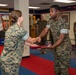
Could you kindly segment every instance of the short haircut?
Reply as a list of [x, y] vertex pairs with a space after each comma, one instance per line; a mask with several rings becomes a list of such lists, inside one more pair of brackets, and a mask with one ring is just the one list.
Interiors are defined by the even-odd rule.
[[60, 11], [60, 6], [58, 5], [53, 5], [49, 8], [54, 8], [58, 11]]

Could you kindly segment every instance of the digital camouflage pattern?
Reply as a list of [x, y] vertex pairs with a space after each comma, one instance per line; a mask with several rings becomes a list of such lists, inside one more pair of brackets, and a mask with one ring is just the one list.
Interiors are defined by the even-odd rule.
[[36, 24], [37, 27], [38, 25], [38, 29], [37, 36], [39, 36], [42, 31], [46, 26], [47, 22], [46, 20], [39, 20]]
[[[47, 21], [45, 20], [39, 20], [36, 24], [36, 36], [39, 36], [40, 34], [46, 26], [47, 25]], [[43, 38], [42, 36], [41, 42], [38, 44], [43, 45], [47, 44], [46, 43], [47, 37], [46, 39], [47, 35], [46, 34]], [[37, 30], [38, 30], [38, 31], [37, 32]]]
[[10, 27], [6, 32], [5, 36], [4, 47], [3, 51], [1, 55], [1, 61], [2, 75], [19, 75], [19, 69], [22, 57], [22, 56], [24, 49], [24, 40], [22, 40], [22, 38], [25, 34], [26, 36], [27, 31], [26, 31], [20, 27], [16, 24], [11, 26]]
[[[68, 70], [70, 63], [71, 53], [72, 49], [71, 44], [69, 37], [69, 34], [65, 34], [65, 37], [62, 43], [54, 49], [55, 65], [55, 71], [56, 75], [68, 75]], [[60, 30], [63, 29], [68, 29], [68, 25], [65, 20], [60, 17], [57, 21], [56, 21], [52, 19], [51, 18], [48, 22], [49, 25], [50, 23], [50, 30], [52, 31], [53, 39], [54, 44], [59, 38], [60, 34]]]

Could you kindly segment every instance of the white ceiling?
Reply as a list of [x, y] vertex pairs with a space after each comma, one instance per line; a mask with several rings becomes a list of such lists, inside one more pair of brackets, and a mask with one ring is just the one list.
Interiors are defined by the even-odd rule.
[[[54, 0], [29, 0], [29, 6], [37, 6], [41, 8], [38, 10], [42, 9], [48, 9], [51, 5], [56, 4], [60, 5], [61, 7], [65, 6], [76, 5], [76, 2], [72, 3], [67, 3], [69, 4], [65, 3], [57, 3], [52, 1]], [[9, 5], [5, 8], [14, 8], [14, 2], [13, 1], [15, 0], [0, 0], [0, 3], [4, 3]], [[47, 5], [45, 5], [46, 3], [50, 3]], [[76, 1], [76, 0], [72, 0], [75, 1]], [[44, 4], [44, 5], [40, 5], [43, 4]]]

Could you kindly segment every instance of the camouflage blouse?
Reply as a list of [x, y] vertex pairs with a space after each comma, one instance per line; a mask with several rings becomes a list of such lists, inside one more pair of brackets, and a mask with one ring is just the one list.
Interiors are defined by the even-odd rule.
[[[39, 20], [36, 24], [36, 36], [39, 36], [42, 31], [46, 26], [47, 22], [46, 20]], [[38, 32], [37, 29], [37, 25], [38, 27]]]
[[[52, 19], [49, 20], [47, 24], [48, 25], [50, 25], [50, 29], [52, 33], [53, 37], [53, 42], [56, 43], [60, 36], [60, 35], [61, 32], [59, 32], [63, 29], [67, 29], [68, 31], [68, 23], [64, 20], [66, 19], [62, 19], [61, 16], [57, 21]], [[68, 51], [67, 50], [71, 51], [72, 49], [71, 48], [71, 44], [69, 36], [69, 31], [67, 34], [65, 33], [64, 32], [65, 36], [65, 37], [62, 43], [57, 47], [55, 48], [59, 51], [66, 51], [64, 50]]]
[[1, 55], [1, 59], [3, 63], [4, 62], [7, 64], [20, 63], [22, 56], [22, 54], [24, 50], [24, 40], [22, 40], [22, 37], [26, 35], [27, 31], [26, 31], [20, 27], [16, 24], [11, 26], [10, 26], [8, 30], [6, 31], [5, 36], [4, 47], [3, 51]]

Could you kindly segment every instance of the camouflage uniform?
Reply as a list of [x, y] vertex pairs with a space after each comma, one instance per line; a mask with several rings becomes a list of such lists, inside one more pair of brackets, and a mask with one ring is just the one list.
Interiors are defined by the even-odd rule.
[[[46, 27], [47, 21], [46, 20], [40, 20], [36, 23], [36, 36], [39, 36], [42, 31]], [[46, 44], [46, 40], [47, 40], [47, 35], [44, 36], [44, 37], [41, 38], [41, 42], [40, 43], [38, 43], [39, 45], [45, 45]], [[45, 49], [42, 49], [40, 51], [41, 54], [47, 53], [45, 52]], [[39, 30], [37, 31], [37, 30]], [[38, 29], [37, 29], [38, 28]]]
[[[46, 27], [47, 21], [45, 20], [41, 21], [43, 20], [39, 20], [36, 24], [36, 36], [39, 36], [43, 29]], [[40, 45], [45, 45], [46, 41], [46, 34], [41, 40]], [[38, 26], [38, 30], [37, 32], [37, 28]]]
[[[68, 75], [68, 69], [70, 64], [71, 52], [72, 49], [71, 44], [69, 37], [69, 35], [67, 34], [65, 34], [65, 37], [62, 43], [54, 49], [55, 65], [55, 71], [56, 75]], [[60, 17], [57, 21], [56, 21], [52, 19], [51, 18], [48, 22], [48, 25], [50, 25], [50, 30], [52, 31], [53, 39], [54, 44], [58, 39], [60, 35], [60, 30], [63, 29], [68, 29], [68, 25], [65, 20]]]
[[24, 40], [22, 40], [22, 37], [26, 35], [27, 31], [26, 31], [18, 26], [17, 24], [13, 25], [6, 31], [5, 37], [4, 46], [4, 47], [3, 51], [1, 55], [1, 63], [2, 75], [19, 75], [19, 69], [22, 57], [22, 56], [24, 49]]

